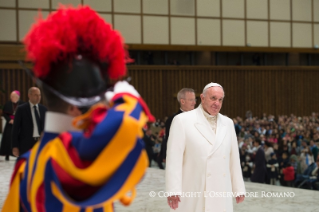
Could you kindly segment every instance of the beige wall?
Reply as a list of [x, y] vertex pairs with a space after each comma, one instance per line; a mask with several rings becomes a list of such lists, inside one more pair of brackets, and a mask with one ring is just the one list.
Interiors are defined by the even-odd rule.
[[187, 45], [210, 46], [235, 46], [302, 48], [312, 48], [315, 44], [319, 45], [319, 0], [40, 0], [0, 0], [0, 27], [2, 31], [0, 35], [0, 42], [19, 42], [25, 35], [37, 15], [39, 7], [45, 17], [57, 8], [59, 3], [76, 6], [80, 4], [89, 5], [98, 12], [104, 20], [111, 23], [115, 29], [120, 30], [127, 44]]

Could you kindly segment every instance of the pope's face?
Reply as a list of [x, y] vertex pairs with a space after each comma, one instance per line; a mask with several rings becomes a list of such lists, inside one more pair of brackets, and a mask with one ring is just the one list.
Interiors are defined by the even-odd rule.
[[224, 97], [224, 93], [222, 88], [220, 87], [210, 87], [204, 92], [206, 93], [201, 94], [201, 102], [202, 106], [206, 112], [213, 116], [217, 115], [221, 109]]

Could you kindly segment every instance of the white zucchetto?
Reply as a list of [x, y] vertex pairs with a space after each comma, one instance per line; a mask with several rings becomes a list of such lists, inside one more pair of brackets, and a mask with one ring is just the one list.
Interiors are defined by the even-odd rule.
[[204, 87], [203, 92], [203, 94], [205, 90], [211, 87], [221, 87], [223, 90], [223, 88], [220, 84], [211, 82], [211, 83], [208, 84]]

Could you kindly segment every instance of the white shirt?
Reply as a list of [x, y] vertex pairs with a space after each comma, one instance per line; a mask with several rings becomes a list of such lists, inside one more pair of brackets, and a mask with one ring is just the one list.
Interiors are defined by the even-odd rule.
[[30, 107], [31, 107], [31, 111], [33, 126], [33, 137], [40, 137], [37, 124], [35, 116], [34, 109], [33, 107], [36, 106], [36, 109], [38, 113], [38, 114], [40, 118], [40, 114], [38, 104], [35, 105], [33, 104], [29, 101]]

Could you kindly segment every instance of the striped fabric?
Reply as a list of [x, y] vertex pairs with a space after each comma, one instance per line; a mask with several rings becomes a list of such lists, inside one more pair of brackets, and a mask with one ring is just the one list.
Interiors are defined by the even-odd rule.
[[20, 157], [16, 164], [12, 179], [9, 193], [3, 207], [3, 212], [16, 212], [20, 211], [45, 212], [100, 212], [113, 211], [113, 201], [118, 200], [125, 205], [129, 205], [135, 196], [135, 186], [142, 178], [148, 166], [148, 160], [142, 140], [143, 135], [142, 128], [149, 119], [154, 119], [150, 114], [146, 105], [141, 99], [128, 94], [117, 94], [113, 99], [113, 106], [109, 109], [101, 105], [96, 105], [86, 114], [76, 120], [77, 127], [86, 128], [81, 132], [66, 132], [59, 134], [45, 132], [42, 140], [35, 145], [32, 150]]

